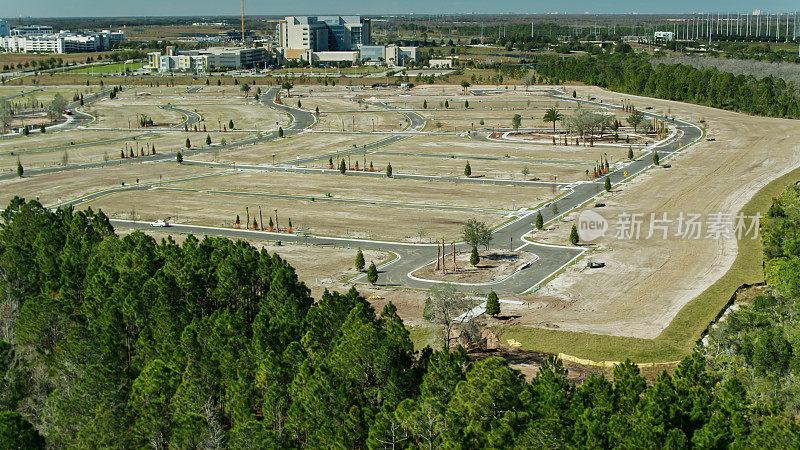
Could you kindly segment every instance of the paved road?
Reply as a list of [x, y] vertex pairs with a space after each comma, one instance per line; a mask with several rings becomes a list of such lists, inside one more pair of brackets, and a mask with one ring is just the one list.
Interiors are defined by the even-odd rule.
[[[502, 293], [516, 293], [528, 291], [574, 260], [584, 252], [583, 248], [545, 245], [526, 241], [525, 237], [530, 231], [537, 212], [541, 212], [545, 222], [550, 222], [591, 200], [603, 191], [603, 178], [595, 181], [572, 183], [566, 194], [536, 210], [520, 212], [507, 223], [494, 231], [491, 247], [497, 249], [513, 249], [531, 252], [538, 257], [536, 262], [515, 272], [503, 280], [492, 284], [474, 285], [460, 285], [460, 290], [482, 294], [492, 289]], [[427, 289], [436, 283], [411, 277], [411, 272], [435, 259], [436, 250], [434, 244], [414, 244], [334, 237], [289, 234], [202, 226], [176, 225], [169, 231], [261, 240], [276, 240], [314, 245], [327, 245], [382, 250], [395, 253], [395, 259], [381, 266], [378, 284]], [[702, 132], [696, 125], [676, 120], [675, 125], [679, 132], [677, 138], [653, 147], [663, 161], [676, 151], [700, 139]], [[273, 88], [262, 99], [262, 103], [290, 114], [293, 118], [292, 124], [285, 130], [285, 134], [300, 133], [317, 121], [312, 113], [272, 102], [277, 89]], [[649, 153], [631, 162], [617, 163], [613, 172], [608, 175], [613, 186], [651, 167], [652, 159]], [[238, 169], [300, 171], [327, 173], [336, 171], [302, 168], [284, 164], [272, 166], [238, 166]], [[115, 226], [142, 229], [152, 228], [148, 223], [118, 220], [111, 220]], [[424, 124], [420, 115], [407, 111], [401, 111], [410, 119], [412, 128]], [[83, 201], [112, 193], [124, 187], [84, 196]], [[291, 162], [295, 165], [327, 159], [326, 155]], [[276, 137], [277, 131], [264, 137], [254, 138], [253, 142]], [[569, 100], [563, 93], [553, 90], [550, 95]], [[458, 251], [468, 251], [467, 244], [462, 243], [455, 245]], [[368, 172], [349, 172], [362, 176], [383, 176]], [[363, 147], [339, 153], [364, 153]], [[211, 166], [230, 167], [216, 163], [191, 162]], [[143, 185], [127, 189], [152, 189], [153, 185]], [[407, 134], [388, 138], [400, 140], [405, 139]], [[602, 107], [611, 109], [620, 107], [603, 103]], [[512, 184], [505, 180], [496, 180], [499, 184]], [[651, 113], [643, 112], [647, 117], [659, 117]], [[382, 144], [376, 143], [371, 147], [387, 145], [385, 139]], [[490, 182], [495, 180], [477, 180], [480, 182]], [[363, 275], [355, 281], [363, 281]], [[458, 177], [458, 181], [467, 181]], [[585, 101], [595, 105], [601, 104]]]

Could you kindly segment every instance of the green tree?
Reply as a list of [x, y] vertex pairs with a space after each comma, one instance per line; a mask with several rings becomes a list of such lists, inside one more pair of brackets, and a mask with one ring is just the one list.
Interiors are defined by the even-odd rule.
[[367, 279], [369, 283], [373, 285], [377, 282], [378, 278], [378, 271], [373, 261], [371, 263], [367, 271]]
[[480, 257], [478, 251], [477, 246], [472, 246], [472, 248], [470, 258], [470, 263], [472, 266], [476, 266], [479, 262], [480, 261]]
[[467, 94], [467, 90], [471, 85], [468, 81], [464, 80], [462, 80], [460, 84], [463, 89], [463, 91], [465, 95]]
[[492, 234], [490, 229], [486, 223], [478, 221], [477, 219], [472, 218], [467, 221], [462, 229], [462, 239], [472, 247], [476, 247], [479, 245], [485, 245], [488, 250], [488, 245], [492, 238]]
[[189, 137], [187, 137], [185, 143], [185, 148], [187, 149], [191, 148], [191, 143]]
[[232, 120], [233, 119], [229, 120], [228, 129], [233, 130], [234, 128], [234, 124]]
[[347, 166], [344, 159], [342, 159], [340, 163], [339, 170], [341, 174], [345, 174], [347, 170]]
[[512, 118], [512, 127], [515, 131], [518, 130], [521, 125], [521, 121], [522, 119], [521, 115], [517, 114], [515, 114]]
[[569, 242], [574, 245], [577, 245], [579, 242], [579, 236], [578, 231], [576, 225], [573, 224], [571, 230], [569, 237]]
[[471, 172], [471, 167], [469, 162], [467, 162], [465, 166], [464, 173], [467, 177], [471, 176], [472, 170]]
[[250, 85], [246, 83], [245, 83], [240, 86], [240, 91], [244, 93], [245, 95], [245, 97], [247, 97], [251, 89]]
[[424, 101], [423, 99], [423, 106], [422, 104], [423, 109], [427, 109], [428, 106], [426, 98]]
[[284, 137], [284, 132], [283, 128], [279, 126], [278, 131], [278, 137], [280, 138]]
[[659, 157], [657, 151], [654, 151], [653, 154], [653, 165], [658, 166], [659, 164]]
[[608, 192], [610, 192], [612, 188], [612, 186], [610, 178], [607, 175], [605, 178], [604, 185], [604, 189]]
[[362, 250], [359, 249], [356, 255], [355, 260], [355, 266], [356, 270], [360, 272], [364, 269], [365, 265], [365, 261], [364, 256]]
[[539, 212], [538, 210], [537, 215], [535, 221], [535, 228], [541, 230], [543, 227], [543, 218], [540, 210]]
[[292, 82], [288, 81], [284, 81], [281, 85], [282, 89], [286, 90], [287, 94], [287, 97], [290, 97], [290, 91], [294, 86]]
[[645, 119], [644, 115], [640, 111], [634, 110], [626, 119], [629, 125], [633, 126], [636, 133], [638, 127]]
[[180, 164], [182, 164], [183, 160], [183, 157], [181, 152], [179, 150], [176, 155], [176, 161]]
[[318, 118], [320, 114], [319, 108], [317, 105], [315, 108], [315, 116]]
[[392, 177], [393, 172], [392, 165], [389, 163], [386, 168], [386, 177]]
[[210, 146], [212, 142], [210, 136], [211, 135], [207, 135], [206, 140], [206, 145], [209, 146]]
[[0, 446], [5, 449], [45, 449], [45, 440], [33, 426], [21, 414], [11, 411], [2, 411], [0, 414]]
[[17, 174], [19, 178], [23, 177], [24, 171], [24, 169], [20, 161], [18, 161], [17, 168]]
[[543, 121], [548, 122], [552, 122], [553, 126], [553, 131], [555, 134], [556, 128], [556, 123], [563, 120], [563, 114], [561, 114], [556, 106], [547, 109], [543, 117]]
[[500, 314], [500, 306], [499, 299], [496, 293], [492, 290], [487, 296], [486, 305], [486, 314], [490, 315], [490, 316], [494, 317]]
[[180, 375], [159, 359], [155, 359], [147, 365], [133, 382], [131, 386], [130, 404], [131, 410], [135, 418], [135, 429], [142, 443], [153, 443], [157, 448], [161, 448], [169, 439], [171, 428], [169, 408], [169, 403], [180, 382]]
[[629, 147], [628, 155], [628, 159], [631, 160], [635, 159], [634, 158], [634, 153], [631, 147]]

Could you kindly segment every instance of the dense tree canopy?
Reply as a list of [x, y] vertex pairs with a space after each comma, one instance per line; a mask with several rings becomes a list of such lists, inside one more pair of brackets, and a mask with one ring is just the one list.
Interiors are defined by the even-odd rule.
[[589, 55], [578, 58], [565, 58], [543, 57], [539, 62], [537, 73], [553, 82], [564, 80], [578, 81], [626, 93], [694, 103], [756, 115], [796, 118], [800, 116], [797, 87], [781, 78], [770, 76], [758, 79], [752, 76], [736, 75], [726, 72], [719, 72], [716, 68], [698, 69], [689, 65], [675, 64], [653, 66], [646, 56], [624, 53], [604, 54], [595, 56]]
[[[391, 302], [379, 313], [354, 289], [344, 293], [326, 291], [315, 302], [292, 268], [278, 256], [237, 240], [188, 237], [181, 245], [170, 239], [159, 242], [139, 232], [117, 237], [103, 212], [60, 210], [53, 212], [37, 203], [14, 199], [1, 215], [0, 250], [0, 448], [36, 448], [45, 440], [52, 447], [197, 448], [347, 447], [352, 448], [421, 447], [475, 448], [482, 447], [621, 447], [628, 448], [756, 446], [779, 442], [797, 447], [798, 426], [785, 418], [796, 412], [795, 375], [800, 368], [793, 345], [797, 322], [777, 319], [796, 309], [796, 302], [772, 296], [730, 318], [737, 334], [715, 336], [724, 356], [706, 359], [701, 350], [687, 357], [672, 375], [663, 372], [650, 388], [630, 361], [615, 367], [611, 380], [593, 377], [577, 387], [570, 384], [560, 360], [548, 359], [529, 383], [499, 356], [472, 362], [462, 350], [414, 350], [408, 332]], [[793, 234], [783, 216], [796, 220], [797, 201], [771, 213], [769, 241]], [[777, 250], [780, 258], [794, 258], [798, 252], [791, 246]], [[751, 374], [736, 367], [753, 367]]]

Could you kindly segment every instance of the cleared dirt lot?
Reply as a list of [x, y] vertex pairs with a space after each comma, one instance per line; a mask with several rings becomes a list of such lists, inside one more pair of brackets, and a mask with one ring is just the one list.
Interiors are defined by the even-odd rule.
[[318, 123], [314, 127], [315, 130], [329, 131], [395, 131], [404, 129], [408, 124], [408, 119], [404, 116], [398, 113], [382, 112], [365, 112], [363, 113], [321, 113]]
[[[381, 202], [396, 202], [426, 205], [447, 205], [495, 209], [499, 210], [534, 206], [550, 198], [552, 194], [551, 188], [541, 187], [524, 187], [443, 182], [423, 182], [400, 179], [379, 179], [322, 174], [306, 174], [271, 172], [261, 173], [243, 173], [212, 179], [171, 184], [172, 187], [293, 195], [312, 197], [323, 202], [329, 193], [333, 199], [354, 199]], [[434, 216], [438, 211], [431, 211]], [[343, 209], [352, 208], [345, 205]]]
[[145, 163], [135, 163], [98, 168], [75, 170], [28, 177], [0, 180], [0, 204], [5, 205], [12, 198], [17, 195], [25, 198], [32, 199], [39, 195], [40, 202], [45, 205], [51, 205], [72, 199], [107, 188], [119, 187], [123, 182], [127, 185], [135, 185], [137, 177], [143, 183], [182, 178], [206, 174], [219, 173], [223, 171], [183, 165], [147, 162]]
[[[126, 148], [133, 149], [135, 154], [139, 155], [136, 149], [146, 149], [150, 146], [155, 146], [157, 153], [175, 152], [184, 147], [188, 136], [193, 148], [206, 148], [205, 140], [207, 133], [167, 132], [150, 136], [111, 142], [107, 142], [96, 145], [56, 148], [42, 147], [45, 151], [0, 154], [0, 170], [12, 171], [16, 170], [17, 160], [21, 162], [26, 169], [58, 165], [63, 165], [65, 160], [71, 164], [120, 159], [120, 151]], [[240, 133], [210, 133], [212, 140], [212, 144], [219, 144], [224, 137], [228, 143], [245, 138], [250, 134]], [[123, 132], [100, 132], [103, 136], [114, 137], [134, 136], [139, 133], [129, 131]], [[15, 145], [38, 141], [31, 141], [31, 136], [12, 139]], [[50, 142], [56, 143], [64, 140], [60, 133], [52, 133], [56, 139]], [[65, 132], [64, 135], [77, 136], [82, 136], [82, 133]], [[86, 135], [91, 135], [95, 131], [88, 131]], [[214, 151], [208, 152], [213, 155]]]
[[93, 127], [122, 128], [137, 128], [139, 117], [144, 116], [148, 117], [158, 126], [170, 126], [178, 124], [184, 121], [185, 117], [177, 111], [161, 108], [153, 104], [141, 104], [137, 102], [128, 101], [102, 100], [82, 110], [96, 117], [96, 120], [88, 126]]
[[232, 150], [223, 150], [215, 154], [211, 153], [193, 156], [192, 159], [247, 164], [270, 164], [274, 161], [271, 155], [275, 154], [275, 163], [287, 162], [300, 158], [329, 154], [335, 158], [336, 153], [351, 149], [353, 145], [360, 146], [386, 138], [384, 135], [346, 134], [304, 133], [304, 134], [247, 146]]
[[[408, 208], [354, 205], [344, 205], [336, 203], [289, 200], [251, 196], [154, 190], [143, 192], [128, 192], [110, 195], [86, 204], [96, 209], [101, 207], [109, 216], [127, 219], [134, 217], [138, 220], [153, 220], [159, 218], [167, 218], [174, 223], [197, 224], [219, 226], [232, 226], [237, 215], [245, 223], [245, 208], [250, 207], [251, 219], [260, 205], [263, 212], [278, 209], [279, 217], [285, 220], [291, 218], [296, 233], [308, 232], [313, 234], [407, 241], [418, 239], [419, 229], [424, 229], [426, 236], [443, 237], [450, 240], [457, 239], [465, 222], [478, 214], [469, 212], [435, 211]], [[492, 226], [504, 221], [504, 216], [499, 214], [481, 214], [482, 218]]]
[[182, 103], [174, 105], [196, 112], [202, 116], [202, 121], [198, 126], [205, 125], [208, 130], [220, 130], [222, 125], [227, 127], [230, 120], [234, 122], [235, 129], [256, 130], [265, 130], [274, 129], [278, 126], [286, 127], [290, 122], [290, 117], [283, 113], [259, 104], [237, 104], [233, 102], [226, 103], [205, 101], [201, 103]]
[[[627, 158], [627, 148], [617, 147], [606, 147], [570, 146], [515, 142], [484, 141], [453, 135], [427, 135], [413, 137], [380, 149], [381, 152], [409, 153], [422, 153], [440, 155], [454, 155], [468, 157], [479, 156], [524, 158], [546, 162], [562, 162], [566, 161], [585, 162], [594, 162], [600, 159], [600, 155], [608, 155], [611, 163]], [[636, 152], [637, 157], [642, 152]]]
[[[586, 258], [607, 263], [604, 269], [586, 269], [582, 263], [571, 266], [539, 293], [523, 297], [532, 308], [517, 323], [565, 330], [648, 338], [659, 335], [681, 308], [709, 286], [727, 271], [736, 255], [736, 240], [683, 239], [672, 236], [664, 241], [658, 231], [653, 239], [646, 239], [650, 212], [676, 219], [681, 212], [703, 214], [703, 221], [710, 214], [721, 212], [735, 214], [762, 187], [770, 181], [800, 165], [800, 134], [796, 121], [753, 117], [702, 107], [658, 100], [633, 98], [634, 103], [655, 105], [688, 118], [704, 117], [707, 121], [708, 133], [716, 142], [702, 141], [671, 160], [672, 168], [652, 170], [623, 185], [605, 200], [609, 207], [597, 211], [609, 220], [609, 235], [615, 235], [618, 213], [643, 213], [647, 221], [642, 226], [642, 240], [618, 240], [607, 237], [597, 240], [596, 247]], [[567, 220], [535, 236], [538, 241], [564, 243], [575, 218], [573, 213]], [[579, 93], [587, 91], [600, 98], [619, 100], [623, 96], [588, 88], [579, 88]], [[676, 231], [677, 224], [673, 222], [670, 234]]]

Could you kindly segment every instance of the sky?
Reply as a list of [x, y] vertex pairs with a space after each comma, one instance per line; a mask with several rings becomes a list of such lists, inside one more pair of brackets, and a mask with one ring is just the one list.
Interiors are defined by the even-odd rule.
[[[473, 13], [484, 14], [508, 13], [527, 14], [562, 13], [577, 14], [588, 13], [686, 13], [708, 11], [751, 11], [757, 9], [764, 11], [794, 11], [800, 9], [797, 3], [787, 0], [778, 0], [762, 3], [734, 0], [711, 0], [701, 3], [690, 0], [676, 0], [669, 2], [644, 2], [640, 0], [620, 0], [613, 2], [599, 2], [595, 0], [574, 0], [570, 2], [555, 2], [536, 0], [507, 0], [499, 4], [482, 0], [441, 1], [419, 0], [390, 0], [367, 2], [363, 0], [305, 0], [294, 6], [284, 1], [266, 0], [245, 0], [245, 14], [262, 15], [294, 15], [351, 14], [375, 15], [380, 14], [410, 14]], [[236, 0], [36, 0], [30, 1], [0, 0], [0, 17], [77, 17], [152, 16], [194, 16], [239, 15], [240, 2]]]

